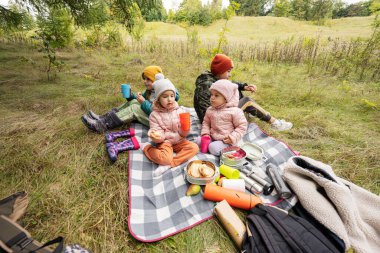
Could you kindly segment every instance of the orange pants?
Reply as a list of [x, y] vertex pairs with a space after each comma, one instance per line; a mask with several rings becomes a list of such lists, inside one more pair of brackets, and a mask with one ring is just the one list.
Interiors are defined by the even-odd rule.
[[[187, 161], [198, 153], [199, 149], [198, 145], [185, 139], [174, 145], [168, 142], [160, 143], [155, 147], [151, 145], [147, 145], [143, 150], [146, 156], [152, 161], [160, 165], [170, 165], [171, 167], [175, 167]], [[177, 156], [173, 156], [173, 152], [175, 152]]]

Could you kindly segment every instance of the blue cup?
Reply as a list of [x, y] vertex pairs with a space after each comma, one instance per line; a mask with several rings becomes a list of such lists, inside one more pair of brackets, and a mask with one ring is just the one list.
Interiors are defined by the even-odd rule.
[[128, 98], [130, 97], [130, 89], [131, 91], [130, 86], [129, 84], [121, 84], [121, 88], [123, 97], [127, 99]]

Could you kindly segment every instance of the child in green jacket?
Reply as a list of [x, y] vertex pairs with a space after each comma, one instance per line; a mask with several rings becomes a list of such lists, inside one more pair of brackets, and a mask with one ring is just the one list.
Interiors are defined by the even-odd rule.
[[[87, 114], [83, 115], [81, 118], [82, 121], [89, 129], [99, 133], [102, 133], [129, 123], [136, 121], [144, 125], [149, 126], [149, 116], [152, 110], [152, 103], [156, 97], [153, 87], [153, 83], [155, 80], [155, 74], [162, 73], [162, 69], [158, 66], [147, 66], [142, 73], [142, 78], [146, 89], [143, 93], [131, 94], [126, 103], [116, 108], [111, 109], [110, 111], [103, 115], [98, 115], [90, 110]], [[180, 100], [178, 91], [176, 94], [176, 101]]]

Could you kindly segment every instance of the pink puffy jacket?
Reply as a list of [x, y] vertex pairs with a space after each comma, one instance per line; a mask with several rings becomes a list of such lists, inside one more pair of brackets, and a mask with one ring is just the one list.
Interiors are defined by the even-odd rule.
[[228, 102], [216, 108], [211, 106], [207, 109], [202, 125], [201, 135], [210, 135], [213, 140], [218, 140], [222, 141], [225, 137], [230, 137], [234, 145], [241, 139], [246, 132], [248, 123], [246, 119], [242, 110], [238, 106], [239, 99], [238, 86], [235, 84], [227, 80], [219, 80], [213, 84], [210, 88], [210, 90], [214, 89], [221, 93], [226, 99]]
[[168, 110], [162, 107], [156, 99], [152, 107], [152, 112], [149, 118], [150, 130], [149, 128], [148, 135], [153, 131], [160, 132], [161, 140], [156, 143], [161, 143], [165, 141], [170, 143], [174, 145], [174, 144], [178, 143], [184, 139], [188, 135], [189, 131], [183, 131], [180, 126], [179, 114], [183, 112], [180, 108], [177, 102], [175, 102], [174, 109]]

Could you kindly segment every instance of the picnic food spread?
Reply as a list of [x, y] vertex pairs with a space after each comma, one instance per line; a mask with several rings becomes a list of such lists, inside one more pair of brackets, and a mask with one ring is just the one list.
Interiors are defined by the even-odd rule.
[[189, 162], [185, 169], [185, 174], [187, 181], [191, 183], [192, 184], [204, 185], [208, 183], [212, 183], [216, 180], [215, 179], [219, 177], [219, 169], [211, 162], [209, 161], [197, 160], [196, 160]]
[[202, 163], [202, 164], [197, 163], [193, 163], [190, 167], [188, 172], [191, 176], [203, 178], [201, 177], [210, 177], [214, 175], [215, 171], [215, 169], [211, 167], [210, 166], [210, 165]]
[[245, 161], [246, 156], [246, 152], [242, 149], [239, 147], [235, 146], [231, 146], [222, 150], [220, 158], [222, 163], [227, 165], [230, 166], [239, 166], [243, 164], [246, 160]]
[[189, 166], [187, 170], [188, 174], [193, 177], [200, 178], [205, 178], [212, 177], [215, 173], [215, 168], [212, 164], [208, 162], [204, 162], [200, 160], [196, 161], [193, 161]]

